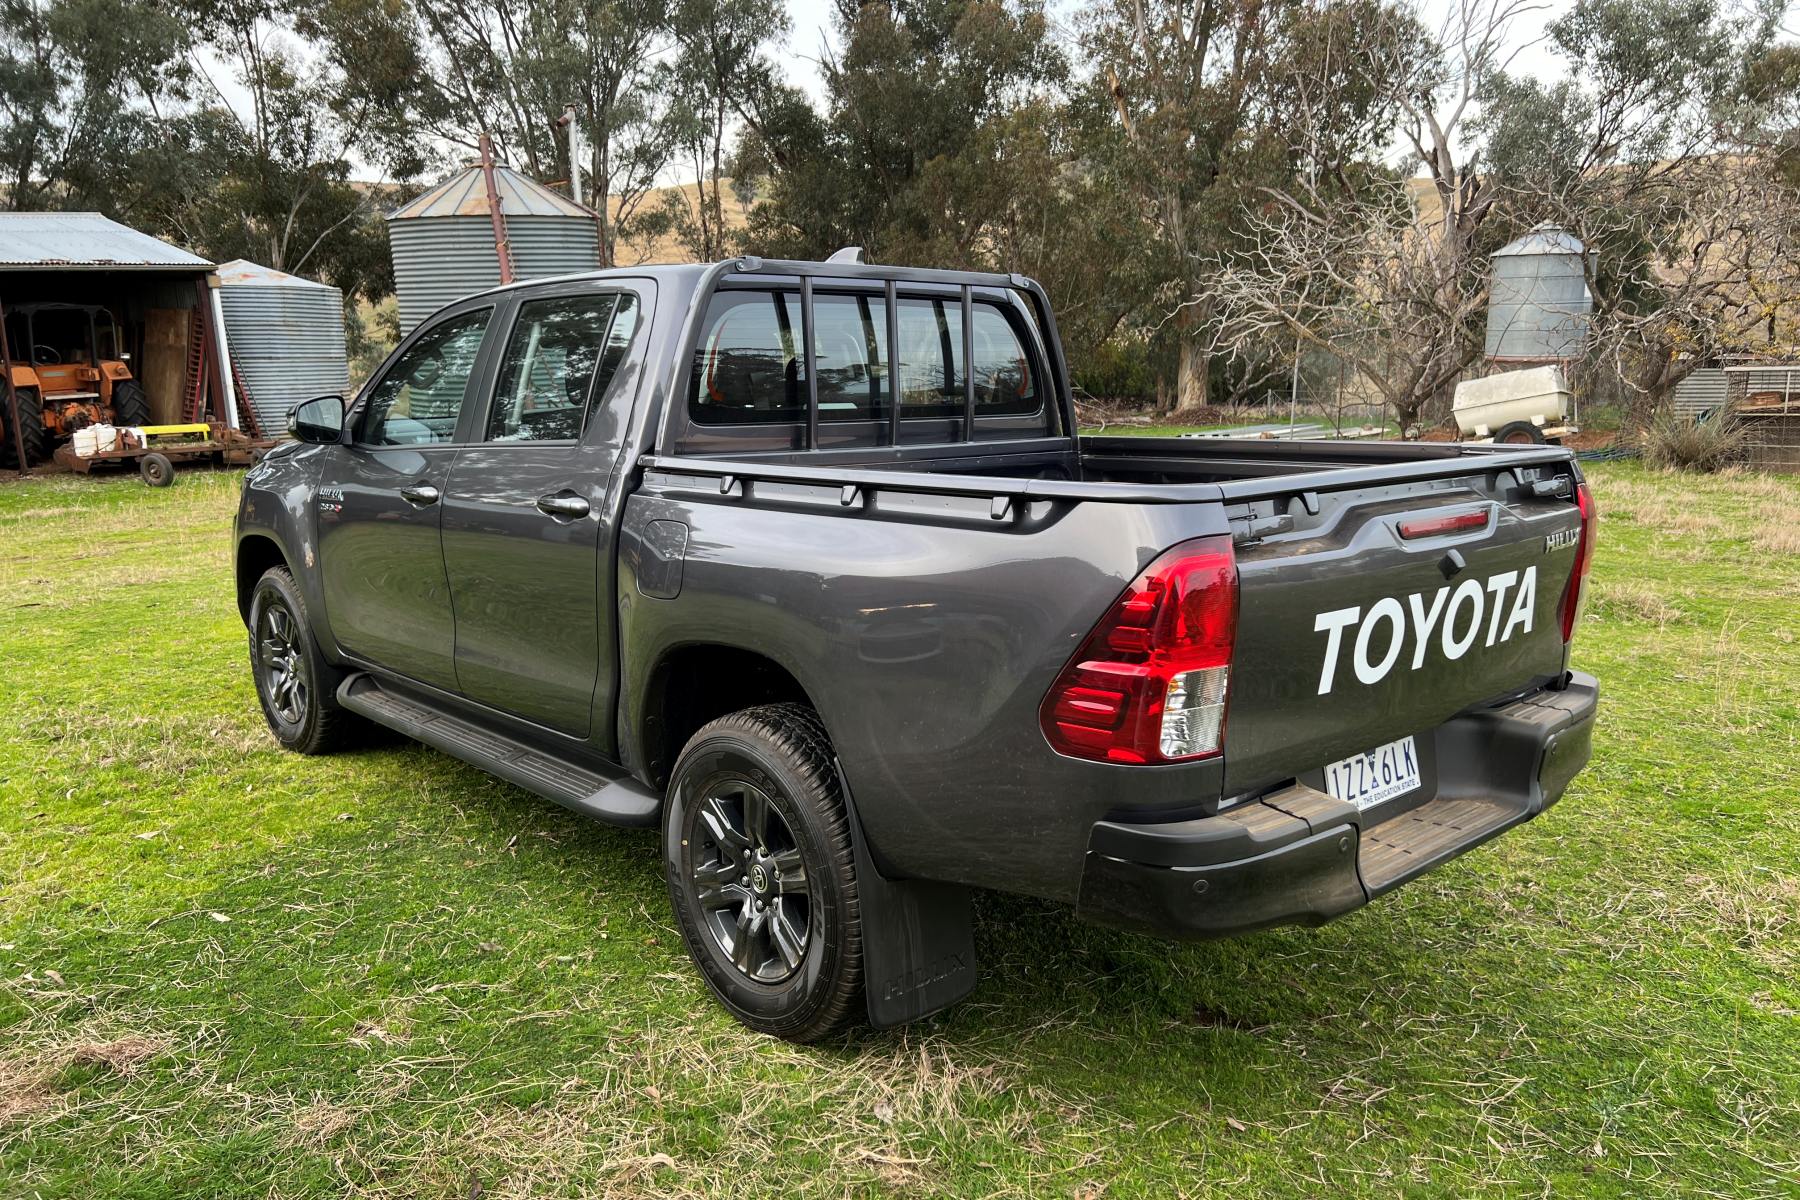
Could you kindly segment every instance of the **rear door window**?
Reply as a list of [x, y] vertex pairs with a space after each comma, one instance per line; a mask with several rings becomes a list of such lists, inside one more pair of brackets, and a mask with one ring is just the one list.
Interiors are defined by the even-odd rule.
[[452, 442], [492, 311], [482, 309], [449, 318], [424, 332], [396, 360], [368, 394], [358, 426], [357, 442], [375, 446], [417, 446]]
[[604, 395], [626, 352], [637, 323], [637, 298], [631, 293], [602, 293], [531, 300], [521, 304], [507, 342], [486, 427], [485, 440], [495, 442], [564, 441], [578, 439], [592, 404]]

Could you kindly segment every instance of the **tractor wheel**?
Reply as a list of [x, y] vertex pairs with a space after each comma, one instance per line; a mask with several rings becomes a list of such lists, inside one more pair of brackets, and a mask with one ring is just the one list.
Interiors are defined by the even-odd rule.
[[113, 424], [120, 426], [136, 427], [150, 423], [149, 403], [144, 389], [134, 379], [115, 383], [112, 394]]
[[18, 416], [24, 451], [23, 461], [15, 444], [11, 412], [6, 406], [4, 397], [0, 395], [0, 466], [18, 469], [46, 460], [49, 456], [47, 431], [44, 422], [40, 393], [34, 388], [17, 388], [16, 392]]

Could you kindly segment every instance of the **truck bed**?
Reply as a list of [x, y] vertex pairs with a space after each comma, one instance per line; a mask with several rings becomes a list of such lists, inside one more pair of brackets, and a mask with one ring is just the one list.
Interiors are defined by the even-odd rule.
[[[1574, 554], [1543, 558], [1543, 547], [1576, 525], [1572, 455], [1561, 447], [1474, 447], [1446, 444], [1227, 441], [1089, 437], [1017, 444], [700, 457], [650, 455], [624, 527], [623, 584], [655, 553], [632, 542], [652, 521], [687, 528], [687, 562], [676, 605], [633, 608], [622, 641], [651, 662], [692, 628], [749, 631], [819, 704], [874, 841], [897, 873], [1073, 899], [1089, 829], [1119, 814], [1197, 815], [1303, 778], [1322, 789], [1324, 765], [1407, 735], [1421, 735], [1428, 792], [1436, 782], [1431, 732], [1454, 715], [1543, 687], [1567, 667], [1556, 614]], [[1057, 755], [1039, 729], [1038, 708], [1058, 672], [1129, 581], [1161, 552], [1191, 539], [1229, 534], [1236, 551], [1241, 607], [1223, 756], [1201, 762], [1125, 770]], [[1365, 685], [1351, 674], [1357, 628], [1348, 626], [1333, 687], [1321, 692], [1322, 614], [1418, 601], [1426, 607], [1464, 579], [1479, 580], [1488, 611], [1520, 595], [1490, 583], [1530, 571], [1535, 579], [1520, 616], [1524, 629], [1452, 662], [1434, 650], [1413, 669], [1411, 641], [1392, 675]], [[1406, 543], [1394, 532], [1400, 520], [1481, 511], [1481, 529]], [[658, 749], [646, 746], [634, 760], [656, 776]], [[650, 687], [626, 662], [625, 695]], [[954, 813], [955, 838], [930, 832]], [[858, 664], [848, 675], [824, 664]]]

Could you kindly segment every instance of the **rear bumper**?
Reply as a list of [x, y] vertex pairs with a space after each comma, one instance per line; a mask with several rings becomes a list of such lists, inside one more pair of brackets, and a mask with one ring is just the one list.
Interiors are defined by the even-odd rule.
[[1299, 782], [1214, 817], [1166, 823], [1099, 822], [1091, 833], [1078, 903], [1079, 915], [1096, 923], [1180, 937], [1218, 937], [1283, 924], [1321, 924], [1403, 884], [1536, 815], [1555, 802], [1588, 760], [1599, 691], [1594, 677], [1573, 671], [1563, 689], [1539, 691], [1505, 706], [1457, 717], [1436, 729], [1437, 794], [1400, 813], [1376, 817]]

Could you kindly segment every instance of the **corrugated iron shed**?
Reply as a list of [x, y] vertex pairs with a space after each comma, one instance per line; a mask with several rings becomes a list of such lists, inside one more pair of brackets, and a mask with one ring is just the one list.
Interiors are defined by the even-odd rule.
[[93, 270], [169, 270], [202, 272], [211, 269], [211, 262], [93, 212], [26, 212], [0, 214], [0, 271]]
[[270, 286], [321, 289], [334, 292], [338, 290], [326, 284], [299, 276], [290, 274], [246, 260], [240, 259], [221, 264], [215, 270], [221, 286], [232, 285]]
[[342, 297], [338, 288], [238, 259], [218, 267], [220, 306], [229, 339], [230, 352], [260, 426], [266, 432], [284, 429], [287, 414], [294, 406], [319, 396], [345, 393], [349, 382]]
[[[489, 209], [481, 168], [473, 165], [389, 214], [388, 221], [440, 217], [489, 216]], [[595, 212], [504, 166], [495, 166], [495, 187], [506, 217], [560, 216], [596, 218]]]

